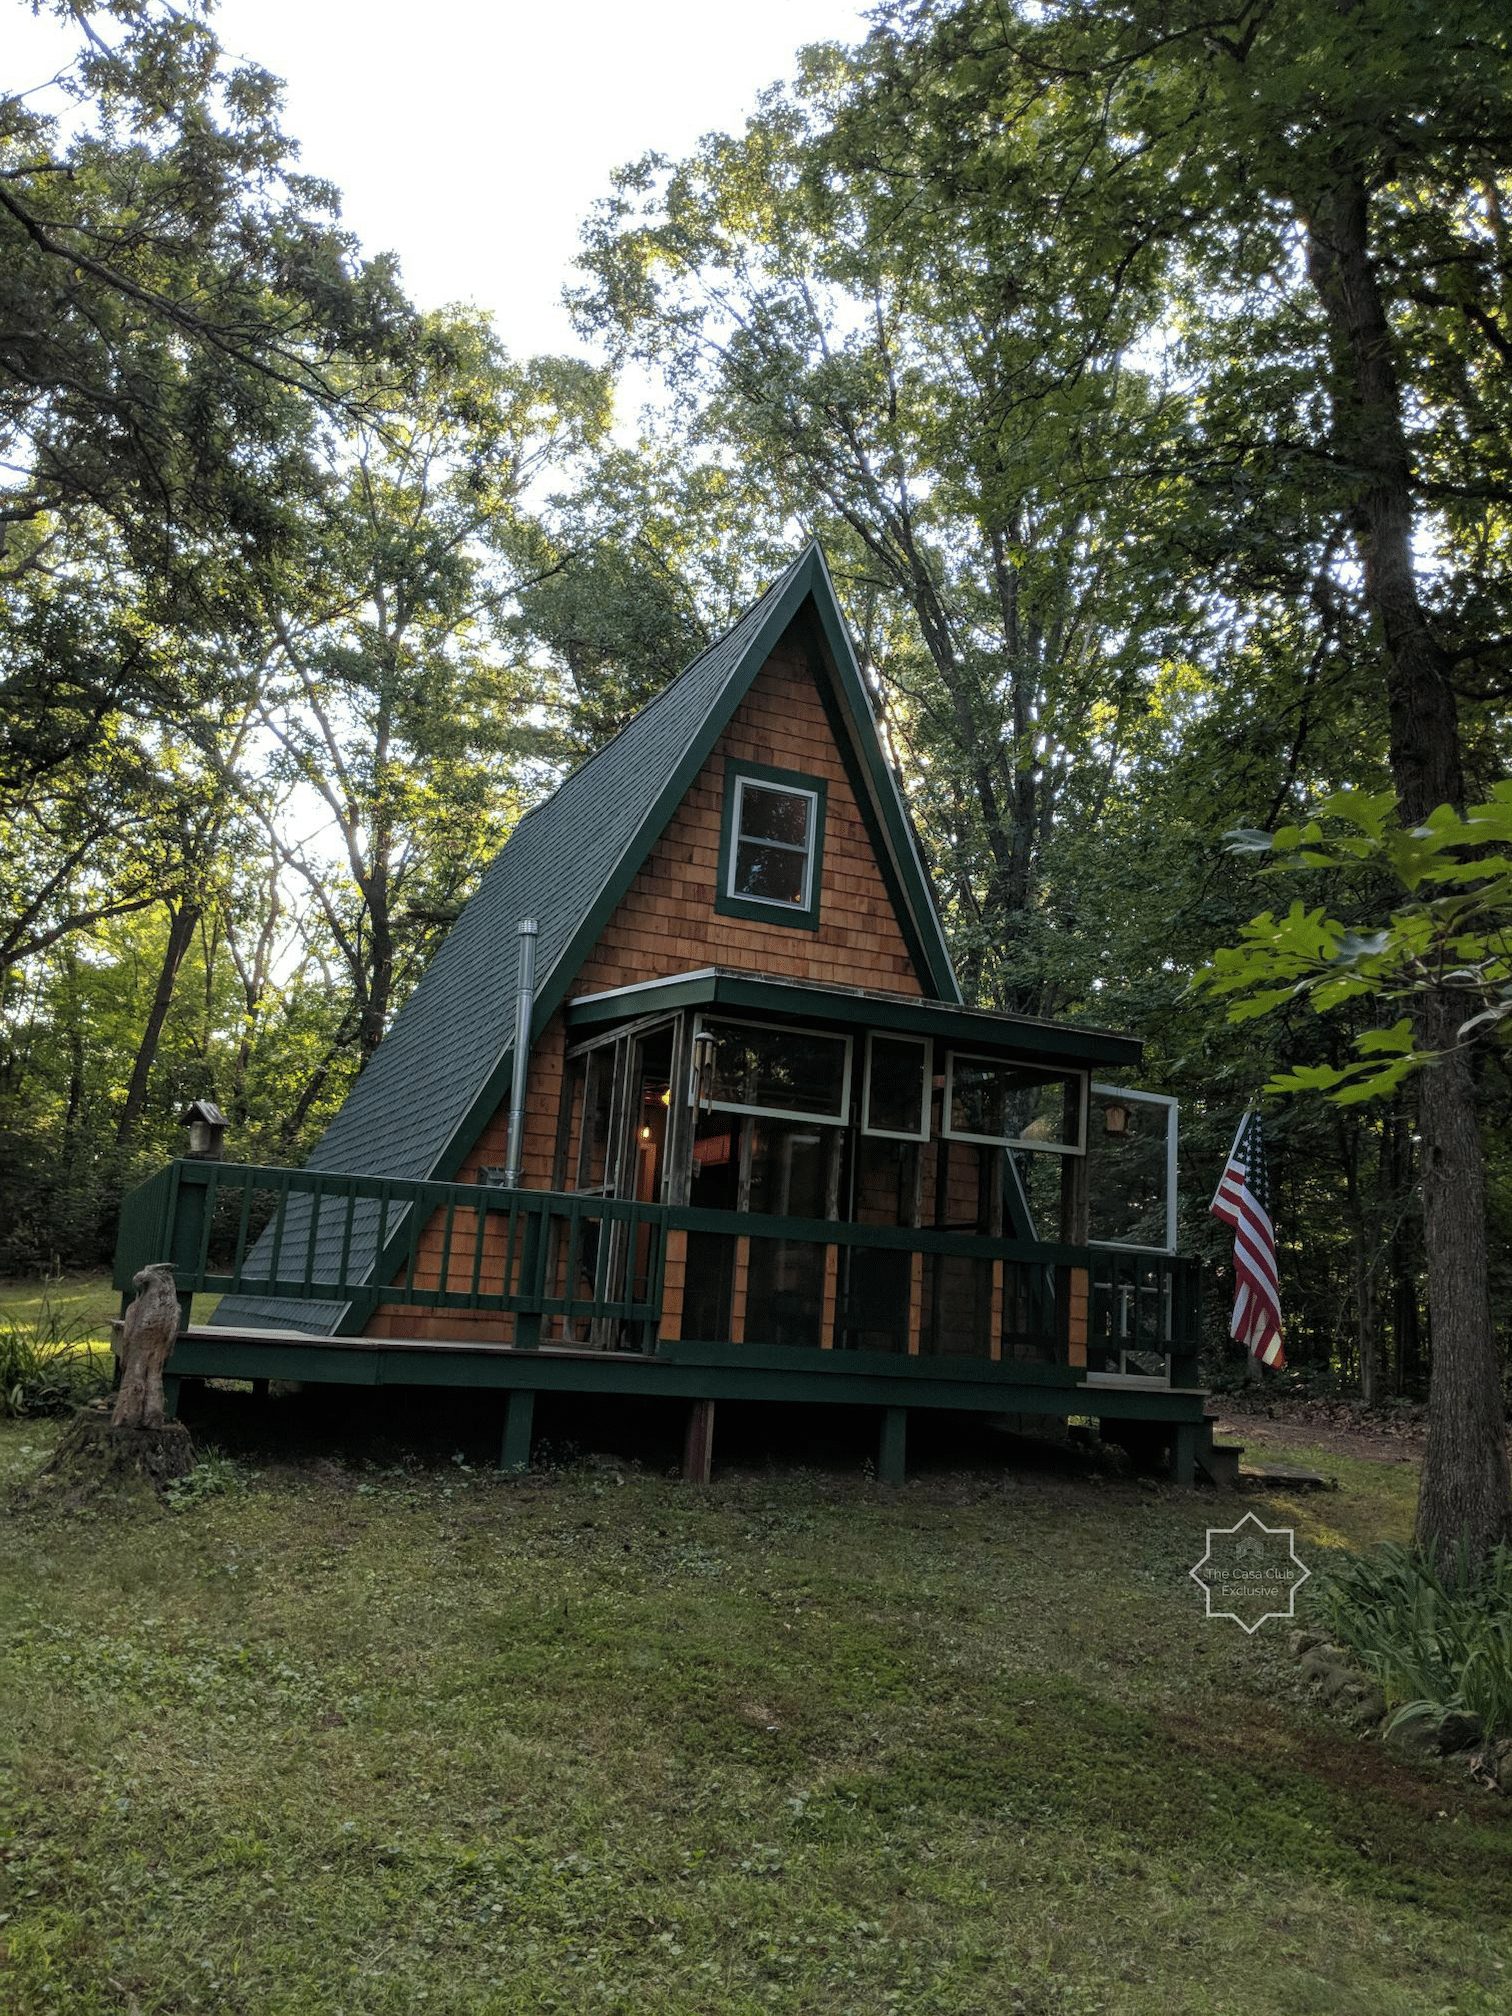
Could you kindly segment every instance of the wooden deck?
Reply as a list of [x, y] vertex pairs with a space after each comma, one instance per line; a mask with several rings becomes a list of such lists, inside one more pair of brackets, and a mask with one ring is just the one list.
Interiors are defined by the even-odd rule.
[[864, 1406], [878, 1410], [880, 1476], [902, 1481], [907, 1417], [918, 1409], [1053, 1419], [1080, 1415], [1169, 1429], [1174, 1475], [1189, 1482], [1206, 1442], [1205, 1393], [1200, 1387], [1088, 1379], [1071, 1367], [1005, 1364], [945, 1354], [928, 1358], [681, 1340], [647, 1353], [455, 1339], [317, 1338], [279, 1330], [190, 1326], [180, 1337], [168, 1372], [171, 1407], [185, 1378], [493, 1392], [503, 1400], [501, 1468], [520, 1469], [528, 1463], [535, 1394], [572, 1393], [667, 1399], [687, 1403], [705, 1452], [690, 1474], [707, 1474], [713, 1409], [719, 1401]]

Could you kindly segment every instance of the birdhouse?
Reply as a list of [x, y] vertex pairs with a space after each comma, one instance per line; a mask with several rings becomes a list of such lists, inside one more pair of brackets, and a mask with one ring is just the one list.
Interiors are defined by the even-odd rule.
[[225, 1135], [229, 1124], [222, 1112], [212, 1101], [200, 1099], [191, 1103], [181, 1116], [181, 1123], [189, 1129], [189, 1155], [190, 1159], [219, 1160], [223, 1157]]
[[1110, 1101], [1104, 1108], [1104, 1127], [1107, 1134], [1113, 1136], [1122, 1136], [1127, 1135], [1130, 1115], [1128, 1106], [1117, 1101]]

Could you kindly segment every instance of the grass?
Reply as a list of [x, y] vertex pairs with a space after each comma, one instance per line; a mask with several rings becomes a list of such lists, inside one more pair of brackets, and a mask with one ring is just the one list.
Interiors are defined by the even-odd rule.
[[[0, 2002], [15, 2015], [256, 2011], [256, 2016], [511, 2016], [529, 2011], [952, 2016], [1407, 2016], [1504, 2011], [1512, 1962], [1512, 1836], [1506, 1807], [1442, 1768], [1413, 1769], [1324, 1716], [1305, 1694], [1277, 1624], [1254, 1637], [1204, 1619], [1189, 1569], [1225, 1500], [1033, 1471], [929, 1477], [888, 1495], [859, 1475], [749, 1472], [697, 1491], [656, 1476], [566, 1471], [516, 1486], [458, 1462], [405, 1468], [262, 1457], [213, 1465], [171, 1513], [13, 1520], [0, 1578]], [[1366, 1500], [1249, 1501], [1268, 1520], [1295, 1515], [1302, 1554], [1316, 1560], [1341, 1531], [1410, 1519], [1412, 1473], [1375, 1464]], [[0, 1426], [0, 1479], [36, 1467], [54, 1424]], [[222, 1395], [220, 1433], [258, 1403]]]
[[[120, 1294], [112, 1285], [107, 1271], [70, 1274], [44, 1281], [36, 1277], [0, 1279], [0, 1321], [42, 1326], [54, 1325], [85, 1342], [108, 1344], [110, 1322], [120, 1314]], [[196, 1323], [207, 1321], [221, 1297], [207, 1295], [194, 1297], [193, 1318]]]
[[108, 1273], [72, 1274], [44, 1281], [37, 1278], [0, 1280], [0, 1318], [32, 1325], [55, 1321], [88, 1338], [107, 1342], [111, 1320], [119, 1314], [120, 1294], [111, 1287]]

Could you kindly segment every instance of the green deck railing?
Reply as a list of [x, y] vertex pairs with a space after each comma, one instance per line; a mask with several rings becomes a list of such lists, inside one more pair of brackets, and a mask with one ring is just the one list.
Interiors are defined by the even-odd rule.
[[[517, 1344], [538, 1344], [545, 1319], [561, 1319], [565, 1333], [610, 1346], [647, 1347], [663, 1314], [670, 1234], [724, 1251], [739, 1242], [773, 1241], [818, 1252], [830, 1328], [822, 1341], [861, 1341], [883, 1327], [866, 1297], [867, 1258], [897, 1255], [938, 1304], [946, 1288], [965, 1307], [982, 1354], [1065, 1365], [1077, 1292], [1084, 1292], [1086, 1368], [1117, 1371], [1130, 1353], [1161, 1358], [1176, 1384], [1195, 1383], [1199, 1322], [1197, 1264], [1180, 1256], [990, 1238], [972, 1233], [698, 1210], [586, 1195], [392, 1179], [259, 1165], [179, 1160], [162, 1170], [123, 1199], [115, 1271], [119, 1289], [148, 1261], [172, 1260], [186, 1322], [194, 1294], [238, 1296], [270, 1304], [344, 1304], [339, 1330], [359, 1333], [379, 1307], [512, 1316]], [[924, 1348], [957, 1352], [969, 1347], [959, 1332]], [[810, 1326], [820, 1342], [820, 1313]]]
[[124, 1292], [138, 1268], [154, 1260], [172, 1261], [184, 1310], [196, 1292], [258, 1301], [349, 1305], [342, 1329], [358, 1329], [379, 1305], [514, 1316], [518, 1343], [537, 1342], [543, 1317], [633, 1325], [653, 1322], [660, 1308], [665, 1214], [636, 1201], [464, 1184], [408, 1181], [259, 1165], [179, 1160], [124, 1198], [113, 1279]]

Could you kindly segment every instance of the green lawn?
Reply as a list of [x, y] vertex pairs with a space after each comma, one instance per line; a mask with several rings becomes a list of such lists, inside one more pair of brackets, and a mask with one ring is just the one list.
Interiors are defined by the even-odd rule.
[[104, 1272], [65, 1276], [55, 1280], [23, 1279], [0, 1280], [0, 1322], [8, 1319], [39, 1325], [53, 1321], [73, 1334], [107, 1338], [109, 1322], [119, 1313], [120, 1298]]
[[[120, 1295], [104, 1271], [66, 1275], [54, 1280], [26, 1279], [0, 1279], [0, 1323], [11, 1320], [46, 1328], [54, 1325], [75, 1339], [107, 1342], [110, 1322], [120, 1313]], [[219, 1296], [196, 1296], [192, 1313], [195, 1322], [206, 1321], [220, 1300]]]
[[[517, 1486], [453, 1464], [404, 1471], [315, 1459], [254, 1469], [241, 1492], [142, 1517], [11, 1517], [0, 1575], [0, 2004], [12, 2011], [409, 2015], [413, 2012], [1023, 2012], [1023, 2016], [1353, 2016], [1506, 2011], [1512, 1967], [1512, 1841], [1506, 1808], [1447, 1767], [1409, 1768], [1312, 1706], [1285, 1651], [1284, 1628], [1207, 1623], [1187, 1570], [1236, 1501], [1035, 1472], [927, 1478], [889, 1496], [858, 1475], [735, 1474], [704, 1493], [661, 1478], [569, 1472]], [[1345, 1483], [1330, 1497], [1247, 1504], [1300, 1525], [1303, 1555], [1408, 1525], [1411, 1472], [1320, 1457]], [[0, 1427], [0, 1479], [29, 1473], [56, 1430], [24, 1421]]]

